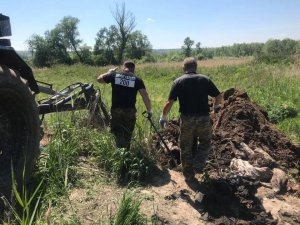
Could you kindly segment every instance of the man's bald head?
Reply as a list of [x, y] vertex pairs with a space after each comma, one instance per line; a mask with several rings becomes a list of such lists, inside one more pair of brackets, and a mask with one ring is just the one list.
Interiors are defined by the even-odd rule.
[[185, 73], [196, 73], [197, 67], [197, 62], [195, 58], [193, 57], [187, 57], [189, 58], [185, 58], [183, 62], [183, 69]]

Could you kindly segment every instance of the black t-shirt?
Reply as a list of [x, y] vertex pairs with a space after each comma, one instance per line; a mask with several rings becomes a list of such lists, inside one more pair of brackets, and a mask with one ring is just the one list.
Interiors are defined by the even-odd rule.
[[145, 89], [145, 87], [144, 82], [140, 78], [133, 74], [128, 72], [113, 72], [108, 75], [103, 77], [104, 81], [107, 83], [111, 83], [112, 89], [112, 104], [111, 108], [135, 108], [136, 99], [137, 91], [141, 89]]
[[175, 100], [179, 99], [180, 110], [179, 108], [180, 113], [184, 115], [201, 116], [205, 116], [209, 115], [208, 96], [214, 97], [219, 96], [220, 92], [211, 80], [207, 76], [199, 74], [185, 74], [175, 80], [171, 89], [169, 96], [169, 100]]

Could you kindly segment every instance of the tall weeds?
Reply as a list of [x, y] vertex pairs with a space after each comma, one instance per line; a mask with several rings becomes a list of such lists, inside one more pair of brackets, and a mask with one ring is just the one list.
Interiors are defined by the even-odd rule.
[[113, 221], [112, 225], [141, 225], [146, 224], [146, 220], [145, 218], [140, 212], [139, 208], [141, 204], [141, 201], [135, 200], [130, 193], [124, 193], [124, 194], [119, 204], [118, 209]]
[[11, 166], [12, 176], [12, 187], [13, 191], [12, 192], [13, 196], [12, 197], [12, 202], [4, 198], [5, 204], [7, 206], [7, 210], [6, 215], [12, 215], [4, 219], [3, 224], [10, 224], [29, 225], [36, 224], [40, 219], [40, 211], [41, 211], [39, 207], [42, 194], [41, 188], [43, 183], [42, 179], [33, 191], [27, 189], [27, 185], [25, 181], [26, 173], [26, 169], [24, 165], [23, 172], [23, 176], [22, 184], [17, 184], [14, 175], [13, 165]]

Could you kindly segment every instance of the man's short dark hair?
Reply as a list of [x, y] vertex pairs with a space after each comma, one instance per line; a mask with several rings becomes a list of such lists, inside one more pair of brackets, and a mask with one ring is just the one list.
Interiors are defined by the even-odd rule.
[[187, 57], [189, 58], [185, 58], [183, 64], [183, 68], [185, 72], [196, 72], [197, 68], [197, 62], [195, 58], [193, 57]]
[[134, 72], [135, 68], [135, 65], [133, 61], [125, 61], [124, 63], [124, 67], [129, 69], [129, 71]]

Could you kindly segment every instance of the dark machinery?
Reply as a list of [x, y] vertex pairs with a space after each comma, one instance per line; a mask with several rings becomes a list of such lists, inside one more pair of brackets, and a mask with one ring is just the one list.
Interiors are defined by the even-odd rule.
[[[11, 36], [11, 31], [9, 17], [0, 14], [0, 195], [9, 195], [11, 191], [12, 179], [12, 168], [17, 183], [21, 183], [23, 178], [23, 168], [27, 169], [25, 179], [28, 179], [39, 155], [39, 144], [41, 137], [41, 119], [43, 115], [48, 113], [84, 109], [88, 109], [92, 120], [100, 125], [108, 125], [109, 121], [109, 115], [103, 103], [99, 94], [94, 88], [92, 84], [88, 84], [78, 83], [70, 85], [58, 92], [53, 90], [51, 84], [36, 81], [31, 69], [16, 52], [11, 45], [10, 40], [4, 37]], [[35, 100], [35, 95], [41, 92], [51, 95], [48, 99], [44, 99], [37, 102]]]

